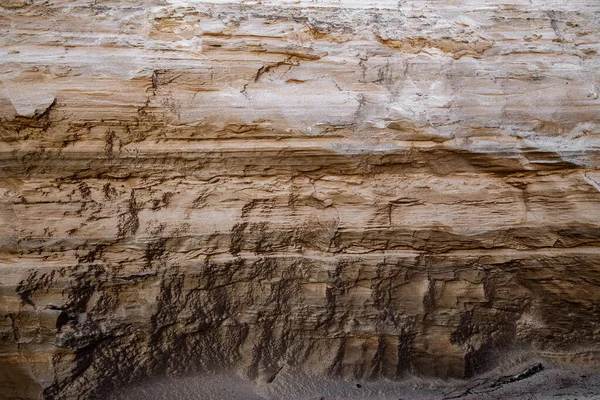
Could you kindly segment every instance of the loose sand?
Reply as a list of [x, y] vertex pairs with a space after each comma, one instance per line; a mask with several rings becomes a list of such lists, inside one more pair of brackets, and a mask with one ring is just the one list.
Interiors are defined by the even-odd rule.
[[526, 378], [512, 382], [502, 377], [515, 376], [538, 364], [531, 363], [526, 365], [515, 366], [510, 373], [499, 374], [495, 371], [467, 382], [461, 381], [443, 381], [412, 377], [402, 381], [379, 380], [375, 381], [352, 381], [332, 380], [291, 370], [282, 370], [272, 382], [255, 382], [233, 375], [217, 374], [173, 379], [163, 378], [149, 382], [141, 383], [124, 388], [107, 396], [107, 400], [185, 400], [192, 399], [211, 400], [215, 399], [240, 400], [343, 400], [371, 399], [376, 400], [392, 400], [459, 399], [463, 400], [486, 399], [542, 399], [565, 400], [600, 399], [600, 371], [566, 370], [544, 365], [544, 369]]

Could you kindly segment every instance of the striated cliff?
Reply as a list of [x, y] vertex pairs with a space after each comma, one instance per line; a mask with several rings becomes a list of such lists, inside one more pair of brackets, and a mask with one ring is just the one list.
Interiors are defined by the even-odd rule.
[[229, 371], [268, 383], [286, 366], [342, 379], [401, 378], [408, 375], [467, 378], [492, 368], [516, 350], [566, 366], [598, 365], [600, 346], [600, 5], [597, 0], [514, 0], [508, 1], [358, 0], [203, 2], [182, 1], [0, 0], [0, 392], [7, 398], [88, 399], [114, 387], [146, 378]]

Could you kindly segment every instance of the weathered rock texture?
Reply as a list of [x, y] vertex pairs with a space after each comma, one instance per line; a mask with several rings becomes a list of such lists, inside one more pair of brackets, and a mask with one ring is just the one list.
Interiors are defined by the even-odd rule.
[[599, 360], [600, 325], [600, 5], [597, 0], [336, 1], [246, 2], [0, 0], [0, 392], [7, 398], [88, 399], [113, 386], [152, 376], [232, 370], [252, 378], [270, 380], [286, 365], [339, 377], [400, 378], [407, 373], [445, 377], [467, 377], [492, 367], [505, 353], [520, 348], [551, 360], [580, 364]]

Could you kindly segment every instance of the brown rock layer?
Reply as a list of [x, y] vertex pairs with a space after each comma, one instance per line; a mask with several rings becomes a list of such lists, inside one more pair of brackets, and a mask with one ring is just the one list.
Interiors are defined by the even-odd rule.
[[515, 349], [524, 349], [545, 359], [579, 365], [597, 362], [600, 339], [600, 55], [600, 5], [595, 1], [534, 0], [493, 3], [470, 0], [454, 6], [432, 1], [341, 1], [246, 4], [120, 1], [2, 1], [0, 7], [0, 392], [8, 398], [88, 399], [114, 386], [162, 374], [173, 375], [228, 370], [268, 382], [285, 366], [347, 378], [399, 378], [410, 373], [441, 377], [468, 377], [490, 368]]

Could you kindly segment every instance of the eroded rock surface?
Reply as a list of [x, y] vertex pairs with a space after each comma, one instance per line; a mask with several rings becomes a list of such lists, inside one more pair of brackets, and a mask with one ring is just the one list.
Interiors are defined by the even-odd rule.
[[343, 1], [249, 2], [1, 0], [0, 11], [0, 391], [7, 398], [88, 399], [115, 386], [155, 376], [225, 371], [268, 382], [287, 366], [339, 378], [401, 378], [407, 374], [464, 378], [486, 371], [515, 349], [525, 349], [542, 359], [578, 365], [597, 363], [600, 340], [600, 55], [600, 5], [597, 0], [431, 1]]

